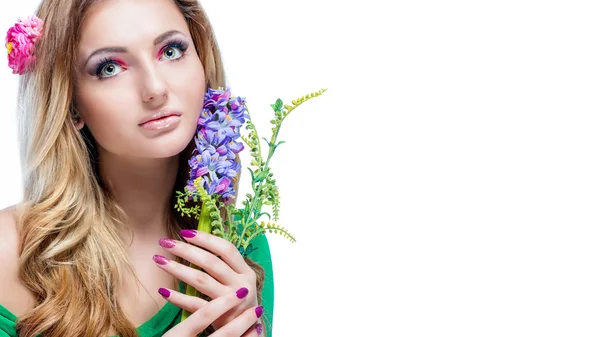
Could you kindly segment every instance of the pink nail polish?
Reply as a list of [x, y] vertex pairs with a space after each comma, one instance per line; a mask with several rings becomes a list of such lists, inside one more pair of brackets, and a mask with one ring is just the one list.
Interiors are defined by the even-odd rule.
[[167, 238], [163, 238], [159, 240], [159, 245], [165, 248], [173, 248], [175, 245], [175, 241], [171, 239]]
[[171, 294], [171, 292], [167, 289], [163, 288], [159, 288], [158, 291], [158, 293], [162, 296], [166, 298], [169, 298]]
[[262, 315], [264, 310], [263, 306], [258, 306], [255, 310], [255, 311], [257, 318], [260, 318]]
[[161, 265], [163, 265], [167, 264], [170, 260], [167, 258], [161, 255], [157, 255], [159, 254], [153, 256], [153, 260], [157, 263]]
[[244, 287], [237, 290], [236, 294], [239, 299], [241, 299], [247, 296], [249, 292], [250, 291], [246, 288]]
[[188, 238], [192, 238], [196, 236], [197, 235], [197, 231], [196, 230], [192, 230], [184, 229], [186, 230], [181, 230], [180, 233], [183, 237]]
[[255, 326], [256, 332], [260, 335], [263, 331], [263, 327], [261, 323], [257, 323]]

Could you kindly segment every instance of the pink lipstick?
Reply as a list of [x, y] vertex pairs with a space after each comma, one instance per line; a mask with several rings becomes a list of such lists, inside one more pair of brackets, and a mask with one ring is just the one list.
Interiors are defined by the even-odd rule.
[[179, 123], [181, 114], [172, 112], [159, 112], [149, 117], [142, 121], [139, 125], [143, 128], [153, 130], [161, 130], [174, 127]]

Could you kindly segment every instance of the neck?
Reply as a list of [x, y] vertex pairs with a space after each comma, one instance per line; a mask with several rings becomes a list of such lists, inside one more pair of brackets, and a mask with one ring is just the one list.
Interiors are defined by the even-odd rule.
[[171, 202], [172, 191], [175, 184], [178, 170], [178, 156], [156, 159], [122, 157], [100, 150], [99, 155], [99, 170], [102, 181], [110, 188], [118, 203], [123, 209], [129, 218], [130, 226], [136, 240], [155, 240], [157, 236], [163, 237], [167, 234], [166, 222], [172, 207]]

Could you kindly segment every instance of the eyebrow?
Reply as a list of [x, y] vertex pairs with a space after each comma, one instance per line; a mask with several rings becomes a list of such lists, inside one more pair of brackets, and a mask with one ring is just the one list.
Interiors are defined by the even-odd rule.
[[[97, 54], [114, 52], [112, 53], [125, 53], [129, 50], [124, 47], [104, 47], [106, 48], [101, 48], [94, 51], [86, 60], [85, 64], [83, 65], [87, 65], [90, 59]], [[183, 33], [177, 30], [170, 30], [160, 35], [154, 39], [153, 43], [155, 46], [159, 44], [173, 36], [173, 35], [180, 34], [184, 35]]]

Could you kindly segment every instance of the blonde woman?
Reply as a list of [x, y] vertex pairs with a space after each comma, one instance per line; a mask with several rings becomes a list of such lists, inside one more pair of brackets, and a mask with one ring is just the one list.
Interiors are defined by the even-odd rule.
[[[245, 257], [230, 243], [211, 235], [196, 232], [194, 220], [174, 213], [175, 191], [183, 189], [188, 178], [188, 159], [194, 146], [194, 136], [207, 89], [225, 87], [223, 65], [210, 23], [196, 0], [43, 0], [35, 15], [44, 26], [32, 23], [28, 34], [35, 31], [32, 47], [9, 45], [9, 63], [20, 76], [19, 101], [20, 141], [24, 183], [23, 202], [0, 211], [0, 337], [13, 336], [35, 337], [98, 336], [185, 337], [210, 334], [214, 336], [264, 336], [270, 334], [273, 298], [273, 285], [268, 243], [263, 235], [253, 241], [254, 251]], [[205, 294], [204, 298], [187, 296], [183, 290], [187, 283]], [[30, 51], [31, 59], [14, 59], [15, 53]], [[190, 311], [192, 316], [180, 323], [182, 309]], [[186, 260], [201, 267], [202, 271], [185, 266]]]

